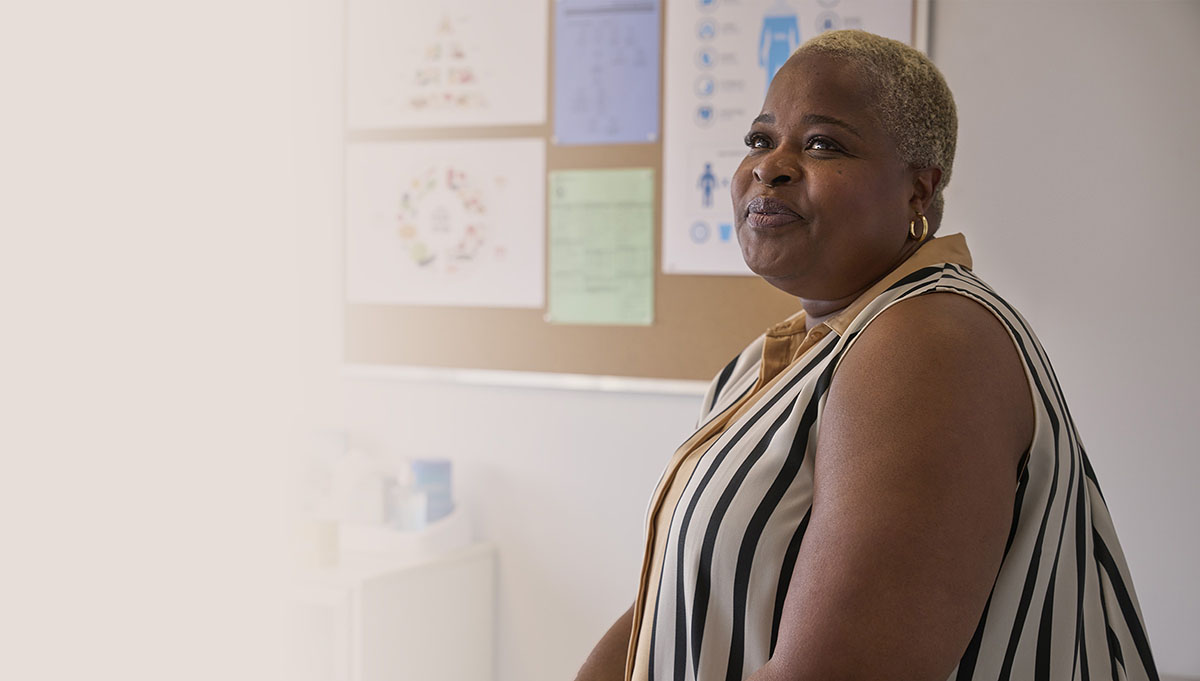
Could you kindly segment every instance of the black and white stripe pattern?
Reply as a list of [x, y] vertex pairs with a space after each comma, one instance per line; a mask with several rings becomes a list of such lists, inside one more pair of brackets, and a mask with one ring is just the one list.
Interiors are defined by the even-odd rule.
[[[860, 312], [841, 336], [833, 332], [819, 341], [741, 416], [729, 424], [698, 461], [671, 516], [659, 582], [655, 585], [648, 676], [651, 681], [740, 681], [761, 667], [774, 651], [786, 589], [812, 510], [813, 454], [820, 434], [820, 412], [837, 365], [863, 329], [888, 306], [908, 298], [934, 292], [952, 292], [972, 298], [992, 312], [1006, 326], [1026, 366], [1036, 409], [1035, 438], [1017, 486], [1013, 522], [1001, 569], [977, 629], [950, 679], [955, 681], [1079, 679], [1157, 679], [1139, 607], [1112, 522], [1051, 367], [1039, 342], [1020, 315], [966, 268], [949, 264], [923, 268], [895, 283]], [[701, 425], [718, 416], [756, 384], [764, 342], [761, 337], [730, 363], [713, 382], [704, 403]]]

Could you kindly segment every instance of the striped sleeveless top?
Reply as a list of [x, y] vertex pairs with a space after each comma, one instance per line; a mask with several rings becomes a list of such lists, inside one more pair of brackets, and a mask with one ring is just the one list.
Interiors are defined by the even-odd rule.
[[1017, 482], [1011, 529], [999, 573], [973, 636], [949, 679], [955, 681], [1073, 679], [1158, 679], [1138, 603], [1105, 502], [1045, 352], [1023, 318], [974, 274], [962, 235], [934, 239], [832, 321], [805, 332], [803, 312], [758, 338], [722, 370], [709, 387], [697, 432], [674, 454], [650, 502], [647, 541], [626, 672], [629, 681], [735, 681], [747, 678], [766, 663], [775, 648], [786, 591], [812, 508], [813, 457], [821, 430], [820, 412], [837, 365], [861, 332], [889, 305], [934, 291], [966, 295], [993, 313], [1006, 327], [1024, 363], [1036, 411], [1034, 440]]

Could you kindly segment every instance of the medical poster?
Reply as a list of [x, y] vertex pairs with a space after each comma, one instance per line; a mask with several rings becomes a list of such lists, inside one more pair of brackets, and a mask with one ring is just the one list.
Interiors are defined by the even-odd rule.
[[347, 126], [350, 130], [375, 128], [538, 124], [545, 122], [547, 101], [548, 0], [438, 0], [347, 0]]
[[418, 142], [365, 142], [346, 145], [347, 300], [352, 303], [457, 306], [542, 307], [544, 303], [545, 271], [545, 142], [539, 139], [501, 139]]
[[659, 117], [659, 40], [660, 0], [555, 0], [554, 143], [565, 145], [657, 142]]
[[553, 323], [627, 325], [649, 325], [653, 322], [654, 237], [654, 170], [647, 168], [633, 169], [573, 170], [551, 172], [549, 179], [550, 205], [550, 268], [548, 321]]
[[828, 30], [862, 29], [912, 44], [914, 3], [895, 0], [693, 0], [674, 4], [667, 15], [664, 75], [663, 272], [674, 274], [708, 274], [749, 275], [737, 243], [730, 196], [730, 178], [745, 154], [743, 139], [754, 117], [758, 114], [770, 80], [794, 50], [811, 37]]

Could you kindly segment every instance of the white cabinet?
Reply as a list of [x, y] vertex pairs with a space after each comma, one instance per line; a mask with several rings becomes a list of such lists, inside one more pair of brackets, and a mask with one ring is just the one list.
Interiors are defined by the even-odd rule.
[[288, 617], [293, 635], [287, 657], [288, 679], [310, 681], [491, 681], [493, 664], [493, 633], [495, 590], [495, 549], [489, 544], [480, 544], [433, 557], [400, 559], [377, 556], [346, 559], [335, 568], [304, 572], [297, 581]]

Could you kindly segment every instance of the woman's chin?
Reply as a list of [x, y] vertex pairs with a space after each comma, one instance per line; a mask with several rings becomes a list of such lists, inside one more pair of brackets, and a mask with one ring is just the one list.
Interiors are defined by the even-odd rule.
[[759, 266], [747, 263], [753, 273], [772, 286], [791, 295], [799, 296], [800, 280], [795, 272], [785, 267], [779, 266]]
[[744, 261], [749, 269], [755, 274], [765, 279], [787, 279], [795, 276], [796, 268], [794, 264], [783, 261], [776, 257], [771, 257], [778, 254], [777, 249], [770, 249], [767, 253], [743, 248], [742, 252]]

